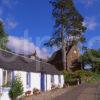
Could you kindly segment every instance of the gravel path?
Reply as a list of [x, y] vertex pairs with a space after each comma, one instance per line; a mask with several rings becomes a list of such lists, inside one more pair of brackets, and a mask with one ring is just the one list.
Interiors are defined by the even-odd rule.
[[63, 95], [57, 97], [53, 100], [100, 100], [100, 83], [98, 83], [94, 85], [90, 85], [86, 84], [88, 85], [85, 84], [81, 85], [78, 87], [68, 92], [63, 94]]
[[56, 91], [48, 92], [40, 94], [42, 95], [28, 97], [21, 100], [100, 100], [100, 83], [95, 84], [94, 85], [92, 84], [82, 84], [76, 87], [72, 88], [68, 87], [70, 88], [63, 89], [60, 89]]
[[69, 88], [60, 89], [52, 91], [51, 91], [44, 93], [41, 94], [37, 96], [34, 95], [29, 97], [24, 98], [21, 100], [54, 100], [54, 98], [63, 94], [71, 90], [73, 88], [71, 87], [67, 87]]

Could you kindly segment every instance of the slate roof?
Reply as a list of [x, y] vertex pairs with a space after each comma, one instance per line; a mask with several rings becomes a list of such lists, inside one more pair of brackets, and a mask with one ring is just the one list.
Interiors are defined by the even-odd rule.
[[56, 69], [55, 66], [45, 62], [37, 60], [30, 59], [30, 58], [18, 55], [7, 51], [3, 50], [0, 49], [0, 68], [7, 70], [15, 70], [19, 71], [34, 72], [43, 72], [49, 74], [61, 74], [61, 72]]

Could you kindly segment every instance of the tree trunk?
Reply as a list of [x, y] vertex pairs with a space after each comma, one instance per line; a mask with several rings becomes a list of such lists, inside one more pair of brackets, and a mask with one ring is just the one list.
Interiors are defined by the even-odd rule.
[[62, 24], [62, 31], [61, 35], [62, 41], [62, 57], [63, 67], [65, 71], [67, 69], [66, 62], [66, 45], [64, 37], [64, 26]]
[[11, 100], [15, 100], [17, 99], [13, 97], [12, 99], [11, 97]]
[[[72, 42], [70, 41], [70, 36], [69, 36], [69, 33], [67, 34], [67, 43], [66, 46], [67, 46], [66, 52], [69, 52], [69, 49], [71, 49], [69, 48], [70, 47], [70, 43]], [[70, 65], [67, 61], [68, 61], [69, 58], [68, 57], [66, 59], [67, 60], [66, 62], [67, 62], [67, 70], [69, 73], [72, 73], [71, 69], [70, 69], [71, 66]], [[67, 55], [66, 55], [67, 56]]]
[[[65, 31], [64, 26], [62, 21], [62, 29], [61, 36], [62, 42], [61, 40], [62, 44], [62, 57], [63, 69], [66, 70], [67, 70], [66, 61], [67, 61], [66, 56], [66, 44], [64, 34]], [[63, 5], [61, 10], [62, 20], [63, 18], [63, 9], [64, 11], [63, 7]]]

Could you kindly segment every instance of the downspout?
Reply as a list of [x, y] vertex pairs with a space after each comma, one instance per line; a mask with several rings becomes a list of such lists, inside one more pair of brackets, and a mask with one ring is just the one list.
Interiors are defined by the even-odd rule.
[[46, 92], [47, 90], [47, 73], [46, 75]]

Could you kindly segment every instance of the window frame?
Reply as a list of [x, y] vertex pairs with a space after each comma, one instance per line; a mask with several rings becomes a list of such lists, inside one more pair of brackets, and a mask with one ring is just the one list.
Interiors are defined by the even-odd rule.
[[[13, 77], [14, 73], [15, 72], [11, 70], [7, 70], [3, 69], [2, 76], [2, 85], [8, 85], [3, 87], [11, 87], [14, 75]], [[5, 76], [4, 74], [5, 72]]]
[[26, 74], [26, 84], [27, 88], [30, 88], [31, 86], [31, 74], [32, 73], [28, 72]]
[[61, 84], [61, 75], [58, 75], [59, 84]]
[[51, 83], [54, 84], [55, 82], [54, 75], [51, 75]]

